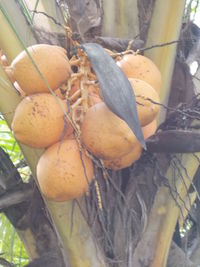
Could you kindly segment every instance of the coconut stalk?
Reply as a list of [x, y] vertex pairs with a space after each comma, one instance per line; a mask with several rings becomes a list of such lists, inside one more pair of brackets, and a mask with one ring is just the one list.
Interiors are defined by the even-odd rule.
[[[176, 176], [176, 187], [172, 179], [174, 170], [170, 167], [167, 172], [166, 176], [171, 186], [174, 198], [167, 187], [161, 187], [156, 194], [154, 202], [149, 219], [148, 225], [145, 232], [136, 249], [134, 257], [134, 262], [135, 266], [141, 266], [139, 262], [144, 260], [148, 262], [150, 267], [165, 267], [167, 263], [167, 260], [170, 246], [177, 220], [180, 215], [181, 206], [186, 198], [187, 200], [187, 190], [190, 186], [192, 181], [192, 177], [194, 177], [197, 168], [199, 164], [197, 159], [191, 153], [189, 156], [185, 154], [180, 160], [184, 167], [184, 170], [182, 167], [180, 175], [176, 170], [175, 178]], [[197, 153], [196, 156], [199, 157], [200, 153]]]
[[[32, 18], [32, 22], [33, 26], [35, 26], [39, 28], [42, 26], [42, 29], [44, 29], [48, 32], [54, 32], [58, 33], [59, 32], [63, 32], [64, 34], [64, 29], [63, 29], [59, 26], [55, 24], [55, 22], [47, 17], [48, 16], [50, 16], [54, 18], [59, 22], [62, 23], [64, 22], [61, 14], [59, 9], [58, 9], [55, 1], [54, 0], [44, 1], [41, 0], [37, 2], [37, 6], [35, 6], [36, 2], [37, 1], [28, 0], [26, 2]], [[35, 10], [35, 14], [34, 12]]]
[[[150, 267], [166, 267], [168, 255], [173, 234], [180, 212], [181, 200], [185, 199], [187, 194], [187, 190], [190, 186], [199, 164], [198, 160], [191, 154], [185, 154], [180, 160], [182, 165], [181, 170], [181, 175], [176, 174], [176, 186], [173, 182], [173, 171], [172, 167], [169, 168], [166, 175], [173, 192], [177, 193], [175, 201], [167, 187], [161, 187], [156, 194], [146, 231], [138, 245], [135, 252], [135, 266], [142, 266], [138, 263], [141, 261], [148, 261]], [[147, 42], [147, 46], [150, 46], [154, 44], [159, 44], [179, 39], [179, 34], [183, 11], [185, 3], [181, 0], [164, 2], [159, 0], [157, 0], [155, 6], [152, 22], [150, 26]], [[161, 95], [162, 102], [167, 102], [168, 98], [172, 73], [176, 52], [176, 45], [174, 46], [168, 46], [161, 48], [151, 49], [146, 55], [152, 59], [158, 66], [161, 71], [163, 78], [163, 85]], [[163, 120], [165, 115], [160, 115]], [[199, 152], [195, 156], [200, 157]], [[160, 27], [156, 27], [159, 23]]]
[[[30, 27], [28, 27], [28, 23], [22, 13], [19, 7], [19, 3], [16, 2], [18, 1], [12, 0], [8, 0], [10, 1], [5, 0], [1, 0], [0, 3], [2, 4], [6, 11], [10, 19], [11, 18], [12, 19], [12, 23], [14, 24], [17, 31], [21, 39], [23, 39], [26, 46], [28, 46], [32, 45], [36, 43], [36, 41], [33, 35]], [[2, 37], [7, 38], [7, 34], [4, 36], [2, 33]], [[3, 29], [2, 27], [1, 32]], [[9, 44], [12, 45], [12, 43]], [[12, 37], [12, 32], [11, 35]]]
[[[4, 51], [9, 51], [9, 53], [7, 53], [7, 58], [9, 62], [20, 52], [23, 50], [22, 47], [18, 41], [17, 37], [13, 34], [13, 31], [9, 25], [9, 23], [5, 18], [2, 12], [0, 12], [0, 23], [2, 26], [1, 25], [0, 43], [0, 48]], [[16, 45], [13, 45], [14, 44]]]
[[[181, 0], [171, 0], [167, 1], [157, 0], [155, 3], [153, 15], [151, 19], [151, 22], [147, 37], [146, 47], [150, 47], [153, 45], [157, 45], [166, 43], [178, 40], [182, 23], [182, 19], [185, 5], [185, 1]], [[169, 93], [176, 55], [177, 42], [171, 45], [167, 45], [163, 47], [159, 47], [146, 51], [145, 55], [153, 60], [154, 63], [156, 64], [160, 71], [162, 76], [161, 101], [163, 104], [167, 104], [168, 102]], [[163, 109], [160, 114], [160, 121], [164, 121], [166, 110]]]
[[112, 37], [127, 38], [134, 38], [134, 36], [138, 35], [139, 31], [138, 10], [137, 4], [137, 0], [111, 0], [107, 1], [103, 1], [103, 8], [104, 12], [103, 23], [103, 35], [106, 36]]
[[[101, 261], [101, 255], [93, 239], [92, 234], [79, 208], [75, 208], [73, 214], [73, 226], [71, 230], [72, 218], [71, 220], [72, 208], [72, 201], [58, 203], [44, 199], [49, 212], [54, 222], [55, 229], [59, 236], [60, 245], [63, 249], [64, 259], [69, 258], [72, 267], [105, 266], [103, 259]], [[9, 126], [10, 126], [15, 109], [20, 100], [19, 96], [12, 86], [2, 68], [0, 66], [0, 75], [1, 79], [0, 90], [0, 110], [4, 116]], [[3, 43], [3, 50], [10, 62], [23, 48], [22, 44], [15, 34], [11, 25], [7, 20], [4, 11], [2, 4], [1, 7], [1, 25], [4, 31], [9, 38], [0, 37], [0, 46], [1, 48]], [[36, 180], [36, 165], [43, 150], [33, 149], [21, 144], [20, 145], [21, 149], [28, 164], [31, 169], [33, 175]]]

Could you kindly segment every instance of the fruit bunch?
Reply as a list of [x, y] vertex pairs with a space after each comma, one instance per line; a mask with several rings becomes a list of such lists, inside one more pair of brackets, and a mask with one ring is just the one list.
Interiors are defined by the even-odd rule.
[[[127, 124], [110, 110], [102, 100], [98, 80], [89, 60], [86, 55], [81, 49], [77, 49], [77, 53], [69, 60], [64, 49], [57, 46], [39, 44], [28, 48], [17, 56], [7, 69], [7, 71], [23, 93], [24, 97], [16, 108], [11, 127], [17, 140], [24, 144], [36, 148], [46, 148], [37, 165], [37, 178], [42, 192], [47, 198], [58, 201], [63, 201], [79, 197], [88, 191], [89, 185], [93, 178], [93, 170], [92, 157], [98, 158], [104, 167], [109, 169], [118, 170], [129, 166], [141, 156], [142, 148], [139, 142]], [[127, 54], [115, 61], [128, 78], [132, 87], [136, 98], [139, 121], [143, 130], [144, 137], [147, 138], [156, 131], [156, 123], [155, 118], [159, 111], [159, 93], [161, 85], [161, 76], [159, 71], [152, 61], [143, 56], [135, 54]]]

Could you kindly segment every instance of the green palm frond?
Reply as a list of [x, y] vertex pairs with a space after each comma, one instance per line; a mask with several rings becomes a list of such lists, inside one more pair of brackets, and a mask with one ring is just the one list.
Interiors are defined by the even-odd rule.
[[[20, 267], [28, 263], [28, 256], [23, 245], [23, 244], [19, 238], [17, 233], [15, 229], [3, 213], [1, 213], [0, 216], [0, 253], [2, 258]], [[19, 162], [24, 158], [19, 147], [13, 136], [11, 131], [8, 126], [2, 115], [0, 115], [0, 145], [10, 157], [15, 165], [19, 164]], [[30, 169], [27, 167], [21, 168], [25, 181], [30, 174]]]
[[22, 7], [23, 12], [26, 17], [26, 18], [30, 25], [32, 25], [33, 18], [31, 16], [25, 1], [23, 0], [18, 0], [19, 3]]
[[29, 260], [26, 252], [23, 245], [20, 240], [15, 229], [10, 223], [9, 221], [4, 214], [0, 214], [0, 252], [1, 258], [2, 258], [14, 264], [14, 266], [19, 267], [23, 266], [28, 263]]

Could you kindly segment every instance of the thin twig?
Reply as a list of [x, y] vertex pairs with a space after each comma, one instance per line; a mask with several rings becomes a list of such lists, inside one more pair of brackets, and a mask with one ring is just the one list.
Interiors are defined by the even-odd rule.
[[197, 197], [200, 202], [200, 196], [196, 187], [193, 181], [189, 175], [187, 170], [180, 160], [180, 158], [179, 160], [177, 156], [176, 155], [177, 160], [179, 163], [181, 167], [184, 171], [186, 175], [186, 176], [190, 182], [193, 188], [197, 194]]
[[53, 17], [42, 11], [32, 10], [28, 9], [29, 11], [30, 12], [36, 14], [41, 14], [52, 20], [55, 24], [62, 27], [63, 28], [65, 28], [64, 25], [59, 22]]
[[175, 44], [182, 42], [182, 40], [175, 40], [173, 41], [160, 44], [156, 44], [149, 47], [146, 47], [139, 49], [139, 52], [143, 52], [151, 49], [156, 48], [162, 47]]

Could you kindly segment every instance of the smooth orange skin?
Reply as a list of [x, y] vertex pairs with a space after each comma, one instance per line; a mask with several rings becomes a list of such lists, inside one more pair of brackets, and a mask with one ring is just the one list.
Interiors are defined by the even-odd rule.
[[144, 139], [147, 139], [155, 133], [157, 128], [157, 121], [156, 119], [154, 120], [149, 124], [145, 125], [147, 126], [142, 127], [142, 131], [144, 136]]
[[88, 150], [93, 154], [101, 159], [112, 159], [120, 157], [128, 153], [132, 148], [137, 141], [135, 136], [127, 124], [112, 112], [108, 109], [104, 102], [100, 102], [89, 108], [86, 113], [83, 120], [81, 127], [81, 133], [82, 141]]
[[109, 160], [103, 160], [103, 164], [105, 168], [111, 169], [116, 171], [130, 166], [131, 165], [139, 159], [142, 153], [142, 147], [139, 142], [137, 143], [136, 143], [134, 147], [133, 147], [131, 151], [121, 157], [115, 159]]
[[160, 93], [162, 83], [162, 79], [161, 74], [159, 70], [155, 64], [148, 58], [144, 56], [140, 55], [128, 54], [123, 56], [123, 58], [119, 61], [117, 61], [117, 64], [123, 71], [128, 78], [134, 78], [138, 79], [143, 80], [148, 83], [156, 90], [159, 95]]
[[[61, 47], [51, 45], [43, 44], [39, 44], [27, 48], [33, 60], [44, 77], [47, 81], [51, 89], [55, 90], [65, 82], [66, 82], [72, 73], [68, 58], [67, 59], [66, 51]], [[27, 95], [36, 93], [40, 93], [49, 92], [48, 86], [45, 83], [40, 76], [40, 75], [27, 54], [26, 51], [22, 51], [12, 62], [10, 67], [13, 73], [14, 78], [22, 89]]]
[[[129, 78], [129, 82], [130, 82], [134, 92], [136, 100], [139, 120], [142, 127], [148, 124], [153, 121], [156, 117], [160, 109], [159, 105], [160, 101], [158, 94], [149, 84], [142, 80], [137, 79]], [[159, 104], [155, 104], [150, 101], [151, 100]]]
[[99, 86], [96, 86], [92, 84], [91, 83], [88, 87], [88, 90], [89, 94], [95, 94], [101, 98], [100, 90]]
[[[57, 143], [48, 148], [41, 157], [37, 165], [37, 177], [41, 191], [48, 199], [56, 201], [65, 201], [81, 197], [84, 193], [88, 191], [89, 185], [93, 178], [93, 166], [92, 162], [86, 155], [83, 150], [80, 158], [80, 152], [79, 148], [75, 139], [69, 139], [59, 143]], [[85, 176], [84, 168], [85, 168], [86, 174]]]
[[[45, 148], [60, 140], [64, 129], [64, 113], [61, 109], [52, 95], [47, 93], [42, 94], [36, 94], [27, 96], [20, 102], [15, 111], [11, 127], [15, 136], [17, 140], [29, 146], [37, 148]], [[58, 100], [65, 110], [64, 101], [58, 99]], [[65, 129], [68, 131], [68, 128]]]
[[102, 99], [99, 97], [100, 96], [95, 93], [89, 93], [88, 96], [88, 106], [90, 107], [98, 103], [102, 102]]

